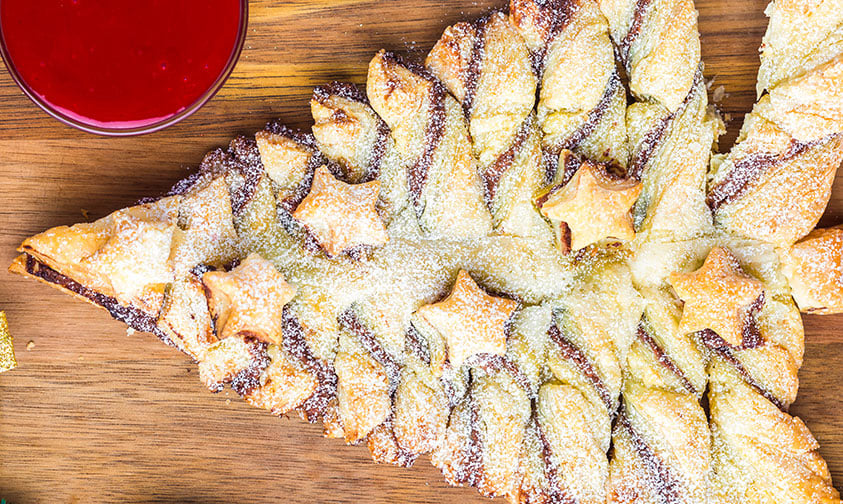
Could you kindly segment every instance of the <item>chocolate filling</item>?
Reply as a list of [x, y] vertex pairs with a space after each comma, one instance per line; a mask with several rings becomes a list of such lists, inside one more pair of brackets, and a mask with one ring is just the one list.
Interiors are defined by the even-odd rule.
[[664, 351], [650, 334], [641, 321], [638, 326], [637, 331], [637, 337], [651, 349], [655, 355], [657, 361], [676, 376], [684, 388], [691, 394], [697, 394], [697, 391], [685, 374]]
[[512, 166], [516, 157], [521, 151], [532, 129], [533, 121], [533, 116], [531, 115], [525, 119], [515, 137], [510, 145], [482, 174], [484, 185], [485, 200], [489, 209], [492, 210], [494, 201], [501, 181], [504, 175]]
[[463, 75], [463, 79], [465, 90], [463, 105], [466, 117], [470, 119], [472, 113], [475, 96], [479, 82], [479, 78], [485, 47], [485, 38], [486, 24], [489, 19], [488, 15], [475, 21], [473, 24], [475, 31], [471, 56]]
[[580, 146], [597, 128], [605, 114], [609, 109], [616, 93], [621, 84], [620, 78], [616, 70], [611, 75], [603, 94], [596, 106], [588, 112], [588, 116], [585, 122], [572, 134], [553, 149], [556, 153], [564, 149], [573, 150]]
[[337, 96], [352, 101], [369, 104], [367, 96], [359, 87], [354, 84], [345, 82], [333, 81], [333, 82], [315, 87], [313, 93], [313, 99], [324, 105], [331, 96]]
[[26, 258], [26, 273], [50, 283], [55, 284], [96, 304], [106, 309], [113, 318], [126, 324], [133, 329], [154, 334], [165, 343], [173, 347], [179, 348], [157, 325], [157, 317], [153, 316], [134, 307], [122, 305], [113, 297], [102, 294], [84, 286], [39, 261], [29, 254], [25, 254]]
[[380, 175], [383, 161], [387, 148], [391, 132], [387, 124], [377, 116], [377, 134], [375, 142], [373, 146], [368, 168], [368, 174], [359, 182], [363, 183], [377, 179]]
[[505, 370], [511, 375], [513, 379], [524, 391], [532, 399], [535, 395], [529, 379], [517, 365], [508, 357], [495, 354], [483, 353], [481, 354], [476, 354], [470, 358], [468, 362], [470, 366], [476, 366], [491, 374], [497, 373]]
[[745, 383], [751, 387], [781, 410], [787, 412], [788, 408], [786, 404], [763, 386], [762, 384], [753, 377], [734, 354], [733, 349], [729, 344], [713, 331], [709, 329], [705, 329], [696, 333], [705, 346], [714, 352], [734, 367]]
[[600, 397], [606, 406], [608, 411], [612, 412], [613, 408], [613, 401], [610, 392], [596, 371], [594, 367], [583, 352], [571, 343], [563, 334], [555, 322], [548, 328], [548, 335], [560, 350], [562, 357], [574, 363], [575, 365], [592, 384]]
[[405, 341], [405, 347], [409, 352], [417, 357], [425, 364], [429, 366], [431, 362], [431, 357], [428, 344], [426, 340], [415, 328], [411, 323], [407, 331]]
[[621, 60], [628, 69], [630, 64], [629, 55], [632, 45], [636, 42], [641, 32], [644, 20], [652, 0], [637, 0], [634, 9], [632, 18], [629, 29], [624, 37], [619, 44], [619, 53]]
[[226, 166], [231, 170], [236, 171], [245, 179], [242, 184], [230, 191], [232, 211], [235, 215], [239, 215], [254, 196], [265, 171], [262, 163], [256, 141], [252, 138], [237, 136], [230, 144]]
[[469, 424], [470, 432], [463, 449], [461, 464], [462, 474], [461, 483], [471, 486], [478, 487], [482, 482], [484, 475], [483, 448], [482, 435], [480, 428], [480, 415], [479, 406], [473, 396], [470, 395], [468, 400], [469, 416]]
[[[459, 404], [460, 400], [466, 395], [459, 395], [452, 381], [444, 377], [440, 377], [439, 380], [440, 383], [443, 388], [443, 391], [448, 401], [448, 405], [449, 409], [452, 409]], [[467, 370], [464, 371], [465, 375], [470, 376]]]
[[543, 169], [545, 181], [545, 185], [552, 183], [556, 175], [558, 169], [559, 155], [558, 153], [554, 153], [549, 149], [543, 146], [541, 153], [541, 165]]
[[629, 165], [628, 173], [630, 177], [637, 180], [641, 180], [645, 167], [654, 153], [661, 144], [669, 125], [675, 116], [673, 114], [669, 114], [658, 121], [655, 127], [648, 130], [633, 157]]
[[268, 344], [260, 341], [251, 341], [249, 351], [252, 357], [247, 367], [241, 370], [231, 379], [231, 388], [242, 397], [250, 395], [255, 390], [261, 387], [260, 377], [263, 372], [270, 363], [270, 359], [267, 353]]
[[618, 419], [622, 428], [626, 430], [630, 436], [633, 445], [639, 457], [643, 462], [647, 474], [647, 478], [651, 486], [666, 504], [682, 503], [683, 490], [681, 482], [674, 477], [669, 467], [651, 448], [636, 429], [634, 429], [629, 419], [624, 404]]
[[765, 294], [763, 290], [762, 292], [750, 306], [747, 310], [742, 331], [742, 343], [740, 349], [747, 349], [756, 348], [763, 345], [764, 341], [757, 322], [757, 316], [763, 306], [765, 299]]
[[283, 330], [283, 347], [291, 355], [300, 361], [305, 368], [317, 378], [317, 388], [301, 407], [309, 422], [313, 423], [320, 419], [327, 411], [332, 399], [336, 397], [337, 376], [331, 364], [315, 357], [306, 341], [303, 328], [295, 315], [288, 305], [283, 308], [282, 316]]
[[425, 131], [423, 152], [421, 156], [408, 171], [408, 181], [410, 193], [412, 197], [417, 216], [421, 216], [424, 210], [422, 199], [422, 194], [428, 179], [429, 171], [432, 165], [435, 152], [444, 136], [446, 127], [445, 91], [441, 84], [435, 83], [431, 87], [430, 93], [429, 116]]
[[[567, 254], [571, 252], [572, 246], [572, 234], [570, 228], [566, 222], [560, 222], [558, 226], [559, 228], [559, 249], [562, 254]], [[577, 255], [576, 260], [581, 259]], [[580, 249], [584, 251], [586, 249]]]
[[548, 487], [547, 490], [548, 502], [554, 504], [576, 504], [576, 499], [566, 493], [563, 489], [558, 473], [558, 467], [553, 458], [553, 450], [540, 423], [535, 419], [534, 425], [542, 446], [542, 457], [544, 464], [544, 472]]
[[397, 387], [400, 380], [401, 364], [386, 350], [373, 332], [361, 322], [353, 308], [349, 308], [338, 316], [337, 320], [342, 327], [358, 337], [362, 345], [373, 358], [384, 367], [390, 382], [390, 394], [392, 394]]
[[313, 134], [308, 132], [304, 132], [300, 130], [293, 129], [283, 124], [280, 120], [276, 119], [269, 122], [265, 125], [264, 130], [272, 134], [278, 135], [289, 139], [305, 147], [315, 153], [318, 152], [318, 145]]
[[727, 174], [724, 179], [712, 187], [706, 198], [706, 202], [713, 212], [717, 212], [722, 207], [741, 197], [765, 172], [776, 165], [789, 161], [802, 154], [818, 142], [804, 143], [792, 139], [788, 148], [784, 153], [778, 154], [765, 152], [752, 154], [741, 159], [734, 164], [734, 169]]

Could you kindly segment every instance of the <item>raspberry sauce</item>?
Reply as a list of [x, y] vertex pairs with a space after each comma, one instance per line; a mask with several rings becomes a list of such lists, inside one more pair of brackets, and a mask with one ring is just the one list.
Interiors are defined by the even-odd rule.
[[241, 38], [241, 0], [0, 0], [0, 28], [9, 66], [29, 92], [58, 114], [95, 128], [116, 130], [143, 128], [166, 121], [194, 105], [211, 90], [229, 68], [229, 63], [239, 50]]

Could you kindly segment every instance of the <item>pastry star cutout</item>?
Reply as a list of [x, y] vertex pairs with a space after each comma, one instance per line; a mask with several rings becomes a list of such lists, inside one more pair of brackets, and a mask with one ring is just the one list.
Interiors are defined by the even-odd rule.
[[740, 346], [743, 341], [743, 329], [751, 306], [764, 292], [763, 284], [745, 274], [733, 254], [725, 248], [715, 247], [709, 254], [701, 268], [691, 273], [672, 273], [669, 277], [669, 282], [685, 304], [680, 324], [680, 332], [687, 333], [710, 329], [732, 346]]
[[542, 214], [556, 224], [565, 222], [570, 230], [570, 250], [577, 250], [609, 237], [630, 241], [635, 235], [630, 210], [642, 190], [642, 185], [629, 179], [623, 180], [611, 178], [598, 164], [585, 160], [569, 182], [560, 188], [554, 188], [546, 195], [539, 199], [539, 206]]
[[506, 351], [507, 326], [513, 314], [518, 308], [518, 302], [489, 295], [476, 284], [465, 270], [460, 270], [452, 292], [443, 301], [421, 307], [417, 313], [445, 337], [448, 348], [448, 355], [451, 365], [458, 368], [467, 359], [473, 355], [481, 353], [504, 355]]
[[388, 240], [386, 230], [376, 210], [376, 204], [381, 183], [377, 180], [361, 184], [347, 184], [334, 178], [324, 165], [316, 170], [310, 192], [292, 215], [309, 229], [329, 256], [335, 256], [357, 245], [384, 245]]
[[202, 278], [210, 310], [214, 317], [217, 333], [221, 339], [236, 335], [251, 337], [264, 342], [280, 345], [282, 340], [282, 309], [295, 295], [295, 289], [288, 284], [272, 263], [257, 254], [252, 253], [236, 267], [229, 272], [215, 271], [206, 272]]

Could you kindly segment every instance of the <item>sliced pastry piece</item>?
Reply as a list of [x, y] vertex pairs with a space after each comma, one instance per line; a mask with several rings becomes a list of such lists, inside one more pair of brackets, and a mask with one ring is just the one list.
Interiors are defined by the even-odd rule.
[[788, 277], [793, 297], [801, 311], [810, 313], [829, 314], [843, 311], [843, 228], [835, 228], [816, 229], [792, 246], [779, 250], [784, 274]]
[[743, 128], [737, 142], [728, 155], [715, 158], [712, 163], [707, 199], [717, 224], [730, 233], [772, 243], [778, 246], [788, 246], [807, 234], [817, 223], [830, 197], [832, 183], [843, 157], [843, 55], [800, 76], [781, 84], [762, 97], [745, 119]]
[[642, 289], [643, 297], [646, 303], [644, 313], [636, 331], [636, 337], [627, 355], [625, 371], [629, 379], [639, 382], [648, 388], [659, 389], [694, 395], [700, 397], [705, 389], [707, 378], [705, 366], [706, 357], [696, 338], [680, 329], [682, 309], [665, 289], [651, 288]]
[[614, 52], [606, 19], [594, 0], [559, 1], [511, 0], [510, 5], [510, 18], [525, 40], [531, 54], [534, 68], [540, 80], [537, 113], [543, 134], [542, 144], [546, 152], [548, 179], [552, 179], [558, 154], [564, 149], [569, 149], [593, 159], [625, 167], [628, 156], [624, 115], [626, 104], [626, 92], [616, 69]]
[[311, 102], [311, 110], [315, 124], [312, 128], [313, 134], [320, 149], [326, 157], [343, 168], [343, 180], [350, 183], [365, 183], [376, 179], [381, 182], [377, 209], [387, 224], [409, 205], [408, 181], [405, 165], [396, 147], [389, 128], [370, 106], [366, 94], [354, 85], [348, 83], [334, 82], [315, 88]]
[[671, 112], [660, 103], [646, 102], [633, 103], [627, 110], [627, 125], [631, 148], [628, 176], [642, 180], [642, 190], [633, 211], [636, 232], [646, 232], [646, 239], [662, 241], [688, 240], [711, 232], [711, 215], [705, 203], [706, 172], [711, 151], [722, 124], [708, 105], [706, 88], [702, 78], [702, 70], [698, 68], [691, 86], [680, 105]]
[[623, 391], [623, 404], [614, 425], [612, 456], [609, 481], [609, 503], [707, 503], [709, 476], [711, 464], [710, 439], [706, 415], [695, 395], [647, 388], [629, 383]]
[[408, 186], [413, 208], [423, 231], [431, 236], [458, 239], [479, 237], [488, 233], [491, 227], [491, 218], [484, 200], [482, 187], [461, 106], [447, 91], [443, 85], [425, 70], [403, 62], [391, 53], [381, 51], [370, 62], [367, 83], [367, 94], [374, 110], [384, 119], [391, 129], [397, 147], [403, 157], [411, 163], [408, 169]]
[[671, 113], [678, 109], [693, 85], [700, 58], [700, 41], [697, 26], [697, 13], [692, 0], [598, 0], [601, 10], [608, 20], [611, 36], [617, 48], [618, 56], [625, 67], [629, 80], [630, 91], [641, 101], [657, 102]]
[[540, 147], [541, 138], [533, 112], [536, 93], [536, 79], [531, 66], [528, 51], [521, 37], [503, 13], [496, 12], [473, 23], [459, 23], [448, 28], [426, 58], [426, 66], [462, 104], [469, 122], [469, 129], [487, 204], [493, 216], [493, 224], [499, 233], [550, 240], [550, 230], [536, 212], [531, 200], [544, 180]]
[[[447, 363], [440, 365], [454, 405], [442, 442], [431, 455], [432, 464], [440, 468], [449, 482], [474, 486], [485, 496], [517, 496], [520, 486], [519, 461], [525, 430], [531, 414], [531, 399], [535, 394], [534, 386], [537, 366], [535, 350], [523, 336], [523, 329], [512, 331], [519, 305], [511, 300], [490, 296], [478, 288], [467, 274], [461, 271], [451, 294], [444, 301], [422, 307], [417, 314], [447, 340]], [[460, 370], [468, 374], [468, 380], [462, 385], [466, 390], [460, 394], [461, 385], [448, 375]], [[529, 321], [517, 325], [529, 325]]]
[[838, 0], [776, 0], [768, 5], [765, 13], [770, 19], [761, 47], [761, 63], [758, 75], [757, 91], [759, 96], [766, 90], [770, 90], [781, 83], [810, 71], [822, 64], [833, 59], [843, 51], [843, 11]]
[[[804, 348], [802, 321], [789, 296], [766, 279], [762, 281], [756, 276], [750, 276], [743, 265], [752, 266], [744, 255], [740, 260], [729, 249], [714, 247], [700, 270], [689, 273], [675, 273], [670, 276], [670, 281], [676, 293], [684, 303], [679, 329], [682, 334], [692, 332], [709, 354], [731, 364], [739, 375], [771, 401], [785, 410], [795, 399], [798, 386], [797, 370], [801, 366]], [[754, 268], [751, 273], [757, 275], [762, 273]]]
[[832, 485], [827, 465], [818, 452], [819, 445], [802, 420], [784, 412], [740, 378], [732, 367], [716, 359], [712, 365], [709, 398], [712, 437], [712, 485], [710, 501], [720, 503], [840, 503], [839, 493]]

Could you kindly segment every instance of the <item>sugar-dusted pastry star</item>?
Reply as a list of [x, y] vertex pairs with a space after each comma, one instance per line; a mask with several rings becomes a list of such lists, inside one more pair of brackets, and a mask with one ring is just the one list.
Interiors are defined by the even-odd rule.
[[630, 209], [640, 194], [642, 187], [640, 183], [630, 179], [621, 179], [611, 176], [597, 163], [585, 159], [568, 183], [555, 187], [536, 201], [542, 214], [560, 227], [563, 222], [570, 231], [569, 243], [560, 243], [563, 249], [577, 250], [608, 237], [624, 240], [631, 240], [635, 235], [630, 214]]
[[448, 345], [448, 357], [452, 366], [459, 367], [467, 359], [473, 355], [481, 353], [504, 355], [506, 351], [507, 326], [513, 314], [518, 308], [518, 303], [512, 300], [489, 295], [476, 284], [466, 271], [460, 270], [455, 284], [450, 294], [442, 301], [421, 307], [417, 313], [443, 335]]
[[236, 267], [228, 272], [214, 271], [206, 272], [202, 278], [208, 300], [209, 307], [214, 318], [218, 336], [222, 339], [236, 335], [252, 338], [269, 343], [282, 344], [282, 309], [295, 295], [295, 289], [288, 284], [272, 263], [253, 252]]
[[377, 180], [361, 184], [347, 184], [334, 178], [325, 165], [316, 170], [310, 192], [294, 211], [293, 216], [309, 229], [329, 256], [335, 256], [357, 245], [367, 245], [378, 246], [386, 243], [388, 238], [384, 225], [375, 208], [381, 184]]
[[713, 331], [730, 345], [739, 346], [743, 340], [743, 330], [753, 306], [765, 290], [761, 282], [745, 274], [734, 255], [728, 249], [716, 247], [711, 250], [702, 267], [691, 273], [671, 273], [668, 280], [678, 295], [684, 302], [683, 314], [680, 322], [680, 332], [687, 333], [708, 329]]

